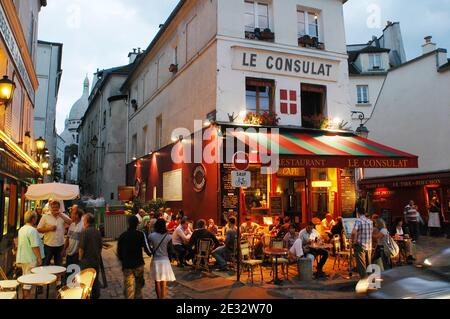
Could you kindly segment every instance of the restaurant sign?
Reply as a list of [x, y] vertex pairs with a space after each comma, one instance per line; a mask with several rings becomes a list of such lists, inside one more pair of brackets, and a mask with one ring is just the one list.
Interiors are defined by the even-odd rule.
[[300, 77], [321, 80], [336, 82], [338, 78], [339, 61], [299, 55], [295, 55], [287, 53], [253, 49], [236, 46], [233, 49], [233, 60], [232, 69], [249, 71]]
[[11, 157], [5, 152], [0, 151], [0, 173], [10, 176], [11, 178], [23, 180], [28, 179], [36, 177], [35, 176], [34, 172], [24, 164], [18, 161]]
[[316, 168], [393, 168], [417, 168], [418, 163], [417, 158], [400, 159], [392, 158], [381, 158], [377, 159], [348, 157], [344, 156], [322, 156], [324, 157], [296, 158], [284, 158], [280, 159], [280, 168], [293, 167]]

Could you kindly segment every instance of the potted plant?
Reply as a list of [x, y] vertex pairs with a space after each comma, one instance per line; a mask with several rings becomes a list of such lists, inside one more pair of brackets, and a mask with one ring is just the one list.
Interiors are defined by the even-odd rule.
[[274, 40], [275, 35], [274, 34], [269, 28], [267, 28], [263, 30], [265, 31], [260, 32], [260, 37], [258, 37], [262, 40], [270, 41]]
[[330, 125], [331, 121], [326, 117], [321, 114], [317, 115], [309, 116], [303, 116], [303, 122], [309, 124], [307, 125], [303, 125], [306, 127], [316, 129], [326, 129], [330, 128]]
[[247, 124], [259, 126], [277, 126], [280, 120], [276, 113], [271, 111], [267, 112], [267, 111], [263, 113], [257, 113], [249, 112], [246, 116], [243, 123]]

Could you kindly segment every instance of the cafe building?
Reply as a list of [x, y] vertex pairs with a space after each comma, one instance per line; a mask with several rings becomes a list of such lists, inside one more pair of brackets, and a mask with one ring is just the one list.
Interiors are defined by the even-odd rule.
[[[38, 15], [41, 7], [46, 5], [46, 1], [6, 1], [0, 0], [0, 76], [4, 79], [0, 79], [0, 241], [0, 265], [6, 272], [10, 271], [14, 258], [12, 254], [13, 240], [22, 224], [25, 211], [31, 208], [29, 202], [25, 200], [25, 193], [28, 185], [37, 181], [42, 175], [42, 169], [36, 158], [36, 148], [33, 127], [35, 95], [38, 87], [38, 81], [35, 69], [35, 56], [37, 44], [37, 33]], [[38, 146], [44, 148], [43, 140], [39, 140], [40, 142]]]
[[[417, 166], [417, 157], [362, 138], [352, 133], [351, 116], [348, 63], [343, 16], [343, 0], [272, 0], [268, 1], [232, 0], [185, 0], [180, 2], [149, 46], [137, 60], [121, 91], [129, 96], [127, 132], [127, 185], [134, 188], [134, 194], [143, 204], [157, 198], [165, 199], [169, 207], [182, 210], [193, 219], [213, 218], [223, 224], [226, 214], [251, 214], [261, 223], [268, 217], [289, 215], [298, 223], [305, 223], [313, 217], [323, 217], [328, 211], [336, 216], [353, 216], [356, 199], [356, 171], [363, 167], [398, 168]], [[249, 155], [252, 186], [241, 191], [231, 187], [231, 172], [234, 168], [232, 159], [235, 149], [219, 143], [214, 149], [224, 155], [224, 161], [209, 161], [195, 151], [197, 146], [207, 151], [209, 143], [216, 139], [244, 144], [243, 151]], [[262, 156], [264, 151], [277, 156], [278, 171], [260, 172], [266, 163]], [[187, 154], [191, 144], [193, 157], [188, 162], [178, 163], [172, 157], [173, 150], [182, 147]], [[195, 135], [205, 133], [212, 138], [195, 143]], [[242, 134], [227, 131], [242, 128]]]

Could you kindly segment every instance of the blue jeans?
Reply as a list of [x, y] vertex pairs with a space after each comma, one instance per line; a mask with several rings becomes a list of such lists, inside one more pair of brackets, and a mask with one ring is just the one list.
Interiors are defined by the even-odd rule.
[[227, 260], [228, 252], [226, 247], [225, 246], [221, 246], [213, 251], [212, 254], [214, 258], [215, 258], [219, 268], [225, 268], [227, 265]]

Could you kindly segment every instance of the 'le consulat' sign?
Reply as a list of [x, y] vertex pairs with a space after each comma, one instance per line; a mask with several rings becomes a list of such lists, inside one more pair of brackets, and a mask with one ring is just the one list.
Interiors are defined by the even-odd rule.
[[339, 61], [296, 55], [287, 54], [279, 52], [263, 51], [240, 47], [233, 47], [233, 69], [258, 72], [285, 75], [336, 82], [338, 77]]

